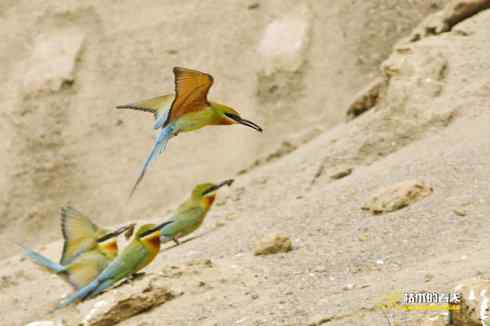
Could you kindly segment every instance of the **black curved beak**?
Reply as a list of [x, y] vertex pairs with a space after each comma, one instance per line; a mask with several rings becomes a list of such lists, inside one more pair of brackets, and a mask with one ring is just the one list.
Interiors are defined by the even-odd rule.
[[175, 222], [173, 221], [167, 221], [158, 225], [153, 228], [148, 230], [142, 234], [141, 233], [140, 238], [142, 238], [159, 230], [165, 226], [169, 224]]
[[237, 120], [237, 122], [243, 125], [247, 126], [256, 130], [260, 132], [263, 132], [263, 129], [259, 126], [253, 122], [252, 121], [240, 118], [240, 120]]
[[233, 185], [234, 179], [228, 179], [208, 189], [202, 194], [203, 196], [212, 192], [213, 192], [226, 185], [229, 186]]
[[237, 115], [233, 114], [226, 114], [226, 116], [240, 124], [247, 126], [256, 130], [260, 132], [263, 132], [263, 130], [260, 126], [249, 120], [244, 119]]
[[135, 223], [131, 223], [129, 227], [124, 234], [125, 239], [128, 240], [132, 237], [132, 236], [134, 232], [136, 223], [135, 225]]
[[119, 228], [114, 231], [107, 234], [97, 239], [96, 241], [100, 243], [101, 242], [103, 242], [107, 240], [118, 236], [129, 229], [134, 227], [135, 224], [128, 224], [130, 225], [123, 226]]

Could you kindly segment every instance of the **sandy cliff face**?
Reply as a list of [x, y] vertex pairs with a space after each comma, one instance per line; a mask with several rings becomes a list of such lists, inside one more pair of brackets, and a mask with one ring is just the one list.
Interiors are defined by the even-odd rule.
[[[395, 1], [333, 1], [307, 1], [298, 6], [297, 1], [237, 2], [213, 2], [189, 1], [176, 5], [169, 2], [151, 1], [139, 4], [128, 1], [113, 3], [66, 1], [45, 1], [34, 6], [28, 1], [8, 1], [0, 3], [0, 15], [2, 19], [0, 54], [2, 79], [0, 90], [3, 112], [0, 121], [2, 134], [0, 168], [4, 171], [0, 183], [1, 241], [16, 238], [34, 245], [59, 236], [58, 211], [60, 206], [70, 203], [107, 224], [159, 214], [176, 203], [197, 182], [231, 177], [273, 151], [287, 152], [343, 120], [345, 109], [354, 93], [378, 71], [377, 66], [388, 54], [394, 41], [405, 34], [428, 13], [434, 11], [442, 1], [414, 1], [401, 4]], [[244, 128], [209, 128], [174, 139], [165, 154], [150, 172], [133, 200], [127, 203], [127, 194], [153, 142], [152, 118], [144, 113], [115, 111], [114, 106], [173, 91], [171, 68], [175, 65], [188, 66], [212, 73], [217, 81], [211, 92], [212, 98], [238, 108], [245, 116], [262, 124], [266, 131], [262, 136]], [[2, 250], [1, 255], [11, 254], [9, 249]]]
[[[393, 292], [432, 290], [448, 291], [466, 277], [490, 277], [488, 237], [490, 146], [489, 128], [490, 86], [489, 78], [490, 10], [484, 10], [444, 29], [448, 9], [424, 19], [423, 15], [437, 9], [435, 3], [372, 1], [336, 2], [327, 7], [321, 1], [302, 6], [271, 1], [266, 3], [224, 4], [220, 9], [190, 1], [178, 8], [168, 5], [166, 17], [158, 14], [164, 5], [155, 3], [135, 13], [129, 2], [113, 8], [95, 6], [79, 9], [73, 4], [36, 11], [18, 4], [1, 13], [6, 17], [34, 15], [47, 36], [32, 37], [32, 50], [18, 42], [19, 62], [10, 57], [9, 77], [19, 79], [5, 115], [7, 159], [0, 162], [9, 168], [5, 183], [3, 242], [16, 230], [31, 243], [47, 243], [47, 238], [58, 237], [56, 211], [66, 200], [99, 217], [99, 221], [108, 224], [130, 219], [138, 222], [162, 215], [198, 180], [238, 175], [233, 186], [220, 192], [216, 203], [194, 239], [174, 249], [169, 244], [146, 270], [148, 275], [80, 304], [48, 316], [47, 312], [69, 289], [59, 278], [48, 276], [19, 255], [5, 258], [0, 276], [0, 313], [6, 326], [44, 319], [63, 320], [69, 326], [96, 314], [92, 309], [115, 309], [92, 320], [95, 325], [119, 324], [124, 325], [405, 325], [421, 325], [420, 315], [397, 311], [382, 312], [378, 306]], [[243, 128], [210, 128], [174, 139], [165, 155], [161, 157], [130, 204], [124, 202], [133, 178], [152, 141], [151, 117], [136, 113], [116, 112], [111, 106], [172, 88], [170, 68], [174, 64], [202, 66], [217, 78], [212, 96], [237, 105], [248, 117], [263, 124], [266, 131], [261, 136]], [[280, 44], [272, 47], [277, 31], [285, 31], [296, 26], [288, 39], [297, 46], [294, 52]], [[254, 255], [275, 238], [286, 244], [276, 255]], [[46, 54], [64, 64], [58, 72], [33, 63]], [[55, 258], [61, 249], [59, 240], [40, 247], [43, 253]], [[214, 30], [206, 39], [196, 36], [194, 24]], [[356, 104], [348, 122], [343, 121], [353, 98]], [[10, 243], [3, 255], [15, 253]], [[423, 19], [415, 30], [408, 28]]]

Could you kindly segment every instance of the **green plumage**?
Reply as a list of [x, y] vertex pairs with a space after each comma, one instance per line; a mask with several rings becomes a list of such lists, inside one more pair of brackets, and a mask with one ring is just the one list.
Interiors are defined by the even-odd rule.
[[143, 179], [150, 165], [165, 149], [169, 140], [180, 133], [193, 131], [209, 125], [224, 125], [241, 124], [262, 132], [262, 128], [258, 125], [241, 117], [239, 112], [228, 106], [214, 102], [208, 101], [207, 95], [212, 85], [214, 80], [211, 75], [194, 70], [180, 67], [174, 67], [173, 71], [175, 76], [175, 95], [167, 95], [156, 97], [131, 104], [117, 106], [118, 109], [132, 109], [142, 111], [151, 112], [155, 115], [156, 121], [154, 125], [154, 129], [161, 129], [154, 145], [143, 165], [142, 169], [130, 193], [130, 198], [134, 193], [139, 184]]
[[193, 232], [199, 228], [202, 224], [207, 213], [207, 211], [201, 207], [190, 207], [188, 208], [183, 208], [177, 211], [173, 219], [172, 220], [173, 222], [161, 230], [161, 234], [165, 241], [174, 240], [185, 236]]
[[119, 281], [137, 272], [142, 269], [154, 260], [160, 249], [160, 234], [159, 230], [166, 224], [164, 223], [159, 225], [149, 224], [142, 225], [136, 233], [133, 239], [115, 259], [91, 282], [71, 295], [60, 303], [56, 308], [61, 308], [65, 306], [87, 298], [95, 296], [107, 289]]
[[[61, 209], [61, 225], [64, 241], [62, 255], [59, 263], [56, 263], [48, 258], [28, 248], [24, 248], [26, 256], [30, 257], [33, 262], [51, 272], [55, 273], [70, 284], [75, 289], [79, 289], [85, 286], [95, 279], [109, 264], [117, 255], [118, 250], [116, 237], [121, 233], [127, 229], [127, 227], [123, 227], [111, 233], [107, 230], [100, 228], [91, 221], [88, 217], [71, 207], [66, 207]], [[103, 241], [99, 240], [104, 237], [108, 238]]]
[[197, 185], [194, 189], [189, 199], [179, 206], [174, 215], [168, 222], [171, 222], [161, 229], [161, 243], [172, 240], [179, 244], [178, 239], [187, 235], [188, 235], [198, 229], [202, 224], [215, 199], [216, 191], [221, 187], [225, 185], [230, 185], [234, 180], [227, 180], [219, 184], [206, 183]]

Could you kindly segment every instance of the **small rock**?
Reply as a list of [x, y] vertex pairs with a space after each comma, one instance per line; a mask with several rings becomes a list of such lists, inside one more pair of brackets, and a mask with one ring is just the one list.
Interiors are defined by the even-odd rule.
[[24, 326], [63, 326], [64, 324], [62, 320], [56, 322], [52, 321], [34, 321], [27, 324]]
[[305, 53], [310, 41], [311, 17], [311, 11], [308, 6], [300, 5], [288, 14], [271, 22], [267, 27], [263, 35], [257, 52], [264, 58], [260, 61], [264, 64], [264, 71], [265, 75], [270, 75], [277, 71], [285, 71], [294, 72], [298, 70], [305, 60]]
[[351, 174], [353, 170], [351, 167], [344, 167], [335, 170], [331, 172], [330, 177], [330, 178], [335, 180], [343, 178]]
[[336, 316], [334, 315], [319, 315], [311, 317], [307, 325], [310, 326], [318, 326], [329, 323], [330, 322], [334, 320]]
[[433, 190], [432, 186], [430, 184], [420, 180], [409, 180], [378, 190], [368, 201], [362, 208], [363, 210], [367, 210], [374, 214], [380, 214], [397, 210], [407, 206], [419, 200], [432, 194]]
[[348, 291], [354, 289], [355, 285], [351, 283], [348, 284], [343, 287], [344, 292], [345, 291]]
[[202, 267], [207, 268], [211, 268], [214, 266], [212, 261], [209, 259], [206, 258], [202, 259], [195, 259], [191, 261], [187, 264], [188, 266], [201, 268]]
[[257, 241], [256, 245], [255, 254], [256, 256], [261, 255], [266, 255], [273, 254], [281, 252], [288, 252], [292, 250], [292, 243], [287, 235], [278, 233], [274, 233], [266, 237], [261, 240]]
[[426, 275], [425, 273], [424, 280], [427, 283], [433, 280], [434, 279], [434, 275], [429, 273], [427, 273]]
[[461, 302], [459, 306], [459, 310], [452, 311], [450, 312], [455, 326], [461, 326], [465, 325], [474, 326], [478, 326], [482, 325], [482, 319], [488, 320], [488, 303], [490, 292], [490, 280], [474, 279], [470, 279], [462, 282], [454, 288], [455, 293], [461, 293]]
[[83, 325], [100, 326], [107, 326], [116, 324], [138, 314], [142, 313], [173, 299], [176, 295], [168, 289], [162, 276], [155, 275], [119, 288], [117, 291], [109, 291], [98, 297], [98, 301], [94, 304], [94, 300], [90, 300], [81, 304], [82, 313], [86, 316], [83, 320]]
[[206, 286], [206, 283], [203, 281], [199, 281], [198, 283], [198, 287], [202, 287]]
[[361, 241], [366, 241], [370, 238], [369, 237], [367, 233], [362, 233], [358, 236], [358, 240]]
[[456, 215], [461, 216], [461, 217], [466, 216], [466, 211], [462, 209], [454, 209], [453, 211]]
[[81, 51], [85, 37], [84, 33], [76, 28], [68, 28], [57, 31], [53, 31], [39, 34], [35, 39], [31, 58], [26, 65], [27, 69], [24, 74], [23, 86], [25, 94], [30, 94], [44, 91], [51, 92], [60, 90], [63, 85], [71, 85], [74, 81], [77, 59]]
[[95, 319], [99, 314], [103, 314], [104, 310], [108, 308], [110, 304], [110, 302], [105, 300], [100, 300], [93, 305], [93, 307], [84, 318], [82, 322], [82, 324], [87, 325], [85, 324], [90, 324], [91, 320]]
[[442, 10], [431, 15], [424, 19], [412, 32], [408, 39], [409, 42], [415, 42], [427, 37], [451, 31], [454, 26], [464, 20], [474, 15], [483, 10], [490, 8], [490, 1], [486, 0], [452, 0], [447, 2], [446, 7]]
[[322, 273], [327, 272], [327, 271], [326, 267], [322, 266], [318, 266], [320, 267], [317, 267], [313, 270], [318, 273]]
[[229, 213], [225, 215], [225, 219], [228, 221], [232, 221], [235, 220], [239, 217], [238, 214], [234, 213]]
[[382, 90], [387, 86], [387, 82], [385, 78], [378, 77], [358, 92], [355, 96], [347, 111], [347, 120], [351, 120], [357, 117], [375, 106], [378, 100], [378, 98]]
[[247, 6], [249, 7], [246, 7], [250, 10], [258, 9], [260, 6], [260, 4], [258, 3], [253, 3]]
[[226, 225], [223, 221], [218, 221], [215, 223], [215, 227], [218, 228], [222, 227]]

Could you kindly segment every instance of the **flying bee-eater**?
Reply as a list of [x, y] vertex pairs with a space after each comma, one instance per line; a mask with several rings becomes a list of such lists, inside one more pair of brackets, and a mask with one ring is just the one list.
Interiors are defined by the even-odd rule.
[[189, 132], [203, 127], [209, 125], [222, 125], [241, 124], [262, 132], [262, 128], [251, 121], [241, 117], [239, 112], [228, 106], [216, 102], [208, 101], [207, 95], [213, 83], [213, 77], [209, 74], [204, 73], [194, 70], [178, 67], [174, 67], [173, 71], [175, 76], [175, 96], [171, 95], [166, 95], [131, 104], [125, 105], [117, 106], [118, 109], [131, 109], [152, 112], [156, 119], [154, 128], [161, 130], [137, 180], [131, 191], [130, 196], [131, 197], [144, 176], [148, 167], [165, 149], [170, 138], [177, 135], [181, 132]]
[[205, 218], [215, 199], [217, 190], [226, 185], [230, 186], [234, 180], [230, 179], [217, 184], [209, 183], [205, 183], [195, 186], [189, 199], [188, 199], [178, 207], [174, 215], [169, 221], [170, 223], [164, 226], [161, 230], [161, 243], [173, 240], [178, 246], [179, 242], [178, 239], [187, 235], [193, 232], [201, 226]]
[[57, 309], [84, 299], [95, 296], [113, 285], [119, 281], [137, 272], [145, 267], [153, 261], [160, 249], [160, 229], [165, 226], [168, 222], [157, 225], [153, 224], [145, 224], [138, 228], [132, 240], [114, 260], [90, 283], [86, 286], [80, 289], [61, 302], [57, 307]]
[[62, 254], [59, 264], [46, 257], [30, 249], [23, 246], [25, 255], [29, 257], [36, 264], [46, 269], [50, 272], [55, 273], [70, 284], [76, 290], [85, 286], [95, 279], [108, 265], [118, 254], [117, 236], [129, 229], [133, 225], [123, 226], [112, 232], [97, 226], [86, 216], [75, 209], [70, 207], [61, 208], [61, 224], [64, 241]]

